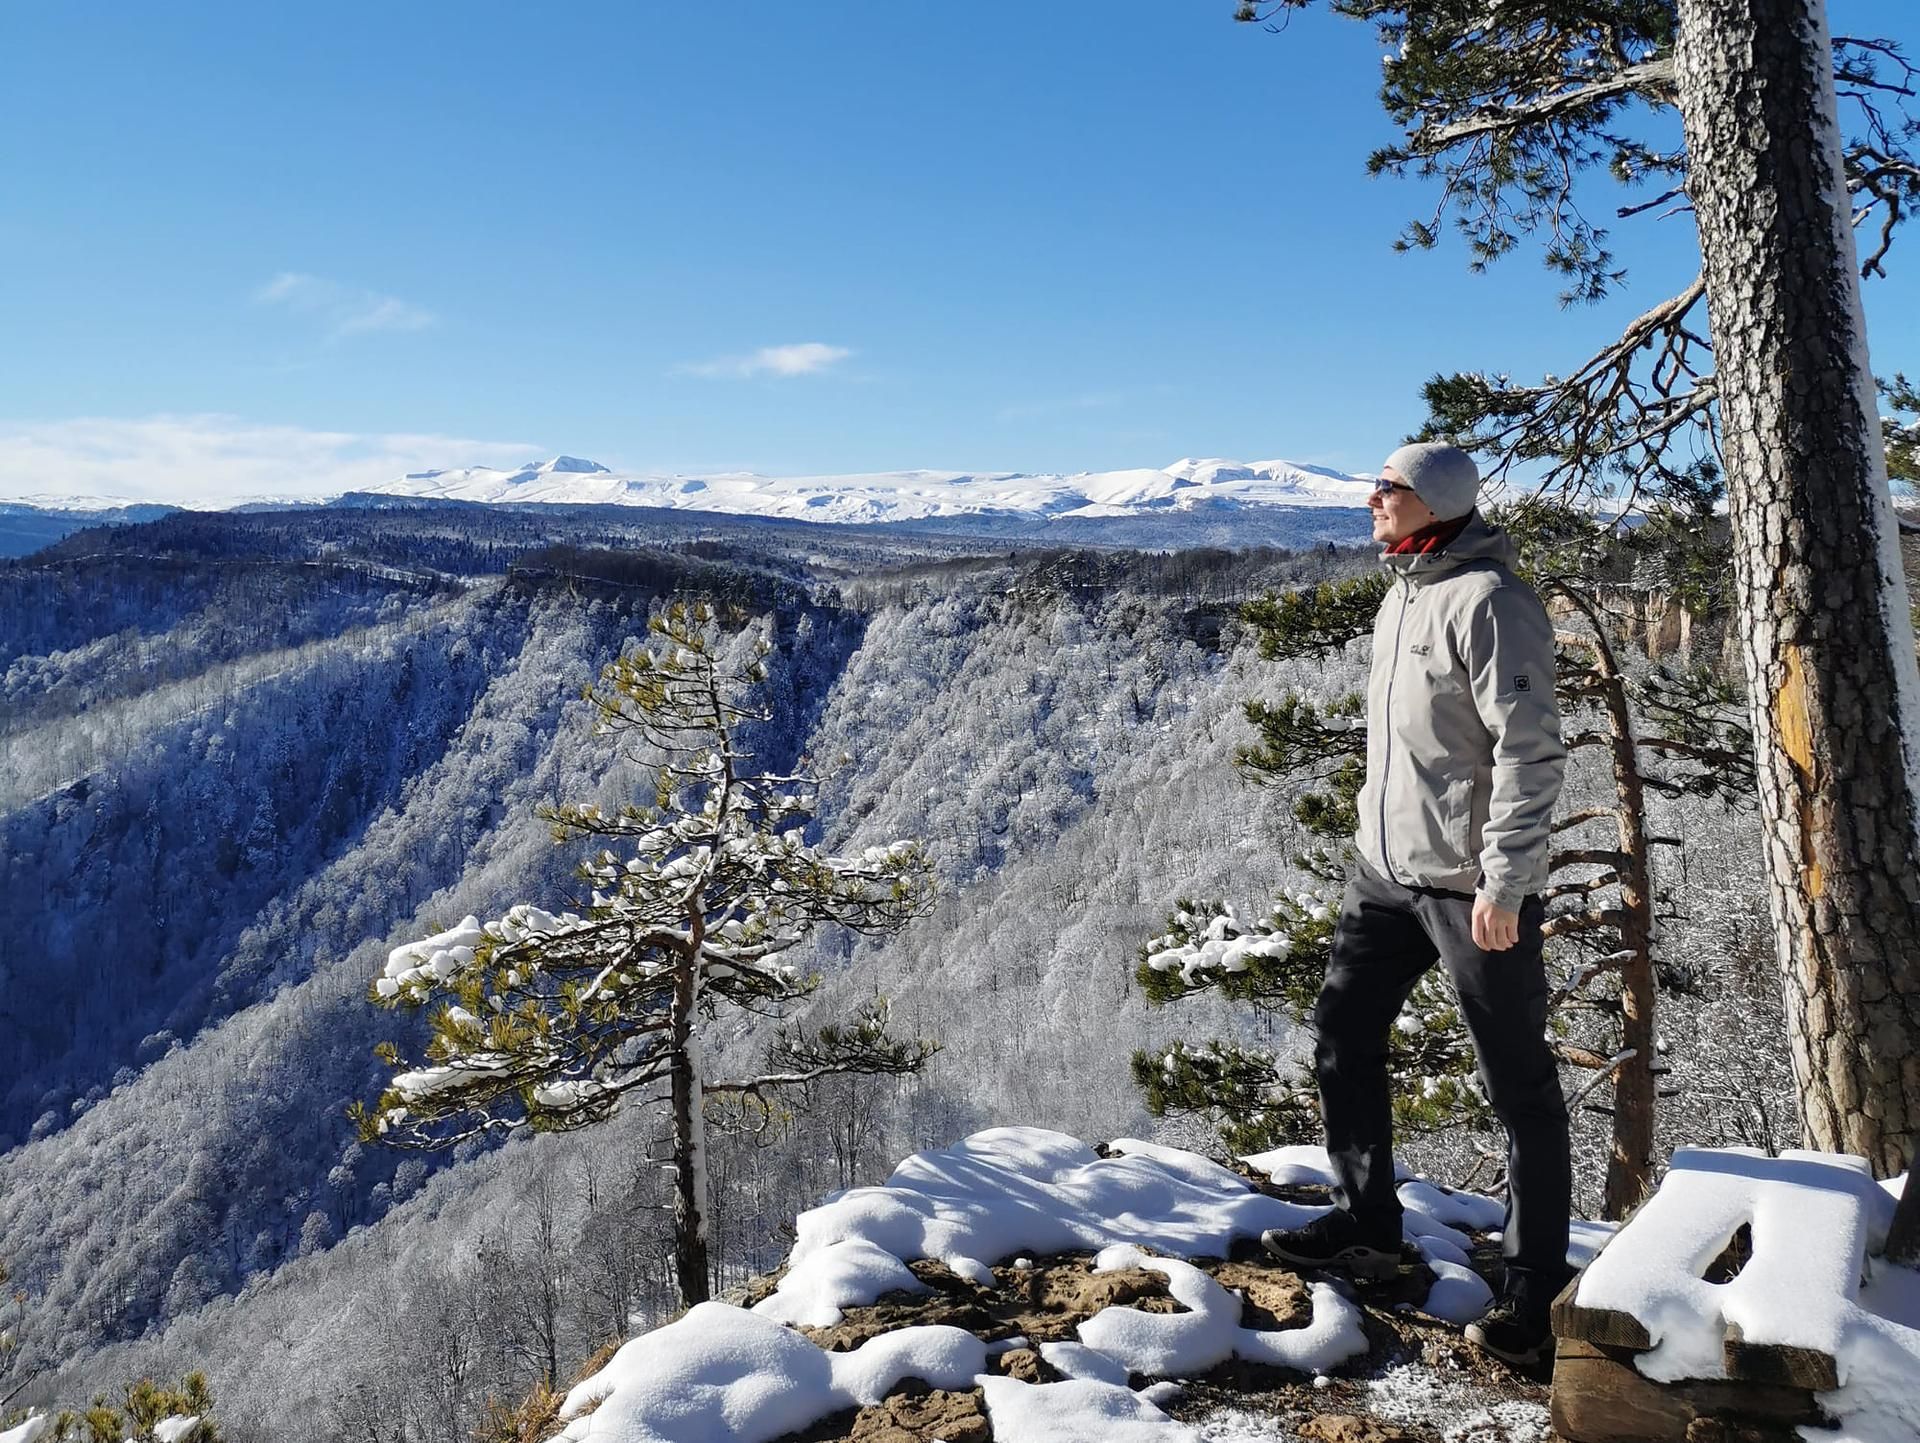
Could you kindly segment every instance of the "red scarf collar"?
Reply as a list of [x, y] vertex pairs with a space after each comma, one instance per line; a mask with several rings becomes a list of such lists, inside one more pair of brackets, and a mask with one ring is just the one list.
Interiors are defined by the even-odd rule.
[[1465, 516], [1450, 520], [1437, 521], [1389, 545], [1383, 555], [1429, 554], [1443, 549], [1465, 529], [1474, 514], [1470, 512]]

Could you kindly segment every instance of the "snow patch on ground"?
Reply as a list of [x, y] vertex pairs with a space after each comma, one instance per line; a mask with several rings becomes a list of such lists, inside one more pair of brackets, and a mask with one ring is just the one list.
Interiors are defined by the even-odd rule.
[[1409, 1427], [1435, 1428], [1450, 1443], [1546, 1443], [1552, 1430], [1547, 1406], [1518, 1399], [1487, 1405], [1476, 1385], [1448, 1380], [1424, 1365], [1408, 1364], [1392, 1368], [1366, 1383], [1368, 1410], [1384, 1420]]
[[1032, 1385], [1008, 1377], [988, 1376], [980, 1378], [995, 1443], [1199, 1443], [1193, 1430], [1173, 1420], [1150, 1401], [1122, 1386], [1089, 1380]]
[[[1273, 1331], [1241, 1327], [1242, 1299], [1179, 1255], [1216, 1256], [1267, 1227], [1296, 1227], [1322, 1210], [1270, 1198], [1232, 1170], [1183, 1150], [1122, 1139], [1105, 1156], [1064, 1133], [1018, 1127], [993, 1129], [902, 1162], [886, 1186], [847, 1191], [799, 1218], [792, 1266], [776, 1292], [751, 1311], [711, 1302], [623, 1347], [600, 1373], [573, 1389], [562, 1408], [567, 1443], [723, 1438], [761, 1443], [844, 1409], [876, 1402], [910, 1376], [942, 1389], [983, 1388], [996, 1437], [1007, 1443], [1255, 1443], [1291, 1437], [1277, 1417], [1230, 1409], [1189, 1425], [1165, 1414], [1181, 1385], [1163, 1380], [1134, 1392], [1128, 1380], [1189, 1378], [1236, 1357], [1324, 1376], [1367, 1349], [1358, 1308], [1327, 1283], [1314, 1284], [1309, 1325]], [[1682, 1149], [1667, 1183], [1602, 1259], [1597, 1307], [1655, 1299], [1669, 1334], [1704, 1325], [1673, 1303], [1707, 1298], [1721, 1316], [1793, 1337], [1833, 1337], [1844, 1385], [1822, 1401], [1847, 1424], [1841, 1435], [1802, 1429], [1809, 1443], [1890, 1443], [1920, 1436], [1920, 1274], [1875, 1263], [1864, 1289], [1831, 1270], [1883, 1241], [1894, 1198], [1849, 1160], [1814, 1154], [1776, 1159]], [[1113, 1305], [1080, 1324], [1078, 1341], [1041, 1344], [1040, 1353], [1067, 1381], [1037, 1385], [985, 1373], [990, 1347], [957, 1328], [924, 1325], [882, 1334], [849, 1353], [827, 1354], [787, 1323], [826, 1323], [896, 1287], [925, 1291], [905, 1262], [932, 1257], [984, 1286], [993, 1280], [987, 1264], [1092, 1248], [1096, 1272], [1137, 1266], [1162, 1275], [1180, 1313]], [[1459, 1443], [1546, 1443], [1548, 1409], [1524, 1399], [1488, 1403], [1480, 1383], [1405, 1364], [1364, 1383], [1355, 1409]], [[1504, 1220], [1500, 1202], [1403, 1175], [1406, 1232], [1438, 1275], [1426, 1310], [1460, 1322], [1477, 1315], [1489, 1299], [1486, 1284], [1466, 1266], [1467, 1233]], [[1675, 1282], [1672, 1268], [1706, 1264], [1742, 1220], [1751, 1220], [1757, 1238], [1791, 1239], [1777, 1262], [1756, 1258], [1732, 1285]], [[1291, 1148], [1247, 1160], [1292, 1183], [1325, 1182], [1330, 1175], [1323, 1149]], [[1606, 1227], [1581, 1224], [1572, 1255], [1597, 1247]], [[1805, 1292], [1829, 1285], [1844, 1305], [1806, 1305]]]
[[1129, 1244], [1104, 1249], [1093, 1262], [1096, 1273], [1136, 1267], [1166, 1276], [1170, 1295], [1188, 1311], [1177, 1313], [1151, 1313], [1125, 1306], [1110, 1306], [1078, 1326], [1081, 1342], [1115, 1359], [1130, 1372], [1157, 1378], [1205, 1372], [1237, 1355], [1247, 1361], [1318, 1373], [1368, 1351], [1359, 1310], [1324, 1282], [1312, 1285], [1312, 1320], [1304, 1329], [1252, 1330], [1240, 1326], [1242, 1300], [1204, 1272], [1182, 1261], [1148, 1256]]
[[44, 1412], [34, 1412], [17, 1425], [0, 1432], [0, 1443], [36, 1443], [53, 1430], [56, 1422], [56, 1415]]
[[[711, 1301], [623, 1346], [600, 1372], [573, 1388], [561, 1407], [567, 1443], [719, 1438], [761, 1443], [846, 1408], [876, 1402], [906, 1377], [938, 1388], [984, 1388], [997, 1440], [1104, 1443], [1198, 1443], [1199, 1435], [1160, 1410], [1180, 1391], [1166, 1382], [1135, 1393], [1125, 1385], [1131, 1375], [1162, 1378], [1205, 1371], [1233, 1357], [1318, 1374], [1367, 1351], [1359, 1310], [1325, 1282], [1312, 1287], [1312, 1321], [1298, 1329], [1257, 1330], [1241, 1327], [1242, 1298], [1187, 1261], [1142, 1250], [1224, 1257], [1233, 1242], [1272, 1227], [1296, 1227], [1321, 1211], [1272, 1199], [1235, 1172], [1194, 1153], [1122, 1139], [1106, 1157], [1065, 1134], [1031, 1128], [998, 1128], [904, 1161], [885, 1187], [854, 1189], [800, 1216], [792, 1264], [777, 1291], [750, 1311]], [[990, 1282], [986, 1261], [1092, 1247], [1097, 1271], [1139, 1266], [1160, 1273], [1185, 1312], [1159, 1315], [1123, 1305], [1106, 1308], [1080, 1326], [1080, 1342], [1042, 1344], [1042, 1355], [1069, 1380], [1036, 1386], [985, 1373], [989, 1346], [967, 1332], [938, 1325], [883, 1333], [848, 1353], [826, 1353], [789, 1324], [827, 1324], [894, 1287], [925, 1291], [904, 1264], [910, 1258], [942, 1258], [960, 1274]], [[1488, 1204], [1449, 1197], [1441, 1209], [1480, 1215]], [[1421, 1215], [1437, 1246], [1447, 1247], [1448, 1225]]]
[[1169, 1255], [1225, 1257], [1234, 1241], [1273, 1228], [1298, 1227], [1321, 1210], [1283, 1202], [1256, 1191], [1244, 1178], [1196, 1154], [1125, 1140], [1112, 1144], [1119, 1156], [1102, 1157], [1076, 1138], [1037, 1128], [999, 1128], [978, 1133], [949, 1148], [918, 1154], [901, 1163], [885, 1186], [853, 1189], [799, 1216], [789, 1272], [755, 1311], [779, 1321], [825, 1325], [839, 1320], [840, 1310], [872, 1299], [865, 1290], [878, 1257], [947, 1259], [957, 1272], [1012, 1257], [1135, 1243]]
[[940, 1326], [911, 1327], [878, 1336], [848, 1353], [827, 1353], [793, 1330], [722, 1302], [699, 1304], [678, 1321], [627, 1342], [599, 1372], [570, 1390], [559, 1413], [569, 1424], [558, 1437], [569, 1441], [617, 1439], [622, 1443], [674, 1443], [679, 1440], [727, 1438], [742, 1443], [764, 1443], [842, 1409], [876, 1402], [906, 1377], [917, 1377], [938, 1388], [969, 1389], [985, 1367], [986, 1349], [980, 1339], [960, 1329]]

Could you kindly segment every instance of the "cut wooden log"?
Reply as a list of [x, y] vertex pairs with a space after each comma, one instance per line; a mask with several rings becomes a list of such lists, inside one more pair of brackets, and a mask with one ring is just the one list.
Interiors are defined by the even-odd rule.
[[[1837, 1362], [1829, 1350], [1841, 1335], [1856, 1296], [1867, 1242], [1869, 1209], [1878, 1192], [1863, 1158], [1792, 1150], [1773, 1158], [1745, 1149], [1684, 1149], [1676, 1151], [1663, 1183], [1554, 1303], [1552, 1322], [1557, 1336], [1609, 1348], [1648, 1350], [1656, 1341], [1641, 1320], [1655, 1317], [1695, 1347], [1718, 1340], [1721, 1366], [1729, 1380], [1828, 1391], [1838, 1386]], [[1734, 1242], [1716, 1258], [1704, 1244], [1716, 1237]]]
[[1556, 1338], [1576, 1340], [1590, 1344], [1636, 1350], [1646, 1350], [1652, 1346], [1652, 1339], [1643, 1325], [1630, 1314], [1612, 1310], [1580, 1307], [1574, 1300], [1580, 1280], [1577, 1275], [1555, 1299], [1551, 1311], [1551, 1324]]
[[1569, 1443], [1687, 1443], [1690, 1429], [1701, 1419], [1784, 1432], [1802, 1424], [1831, 1426], [1808, 1388], [1783, 1384], [1728, 1380], [1694, 1380], [1663, 1384], [1644, 1378], [1633, 1365], [1634, 1350], [1601, 1346], [1565, 1337], [1557, 1345], [1551, 1404], [1552, 1428]]
[[1746, 1342], [1737, 1324], [1728, 1324], [1723, 1344], [1724, 1360], [1729, 1378], [1757, 1384], [1780, 1384], [1821, 1392], [1835, 1390], [1839, 1385], [1836, 1359], [1829, 1354], [1812, 1349]]

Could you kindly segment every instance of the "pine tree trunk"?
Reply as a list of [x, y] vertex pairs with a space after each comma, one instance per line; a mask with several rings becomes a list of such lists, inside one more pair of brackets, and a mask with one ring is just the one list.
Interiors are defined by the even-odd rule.
[[1603, 1200], [1603, 1217], [1622, 1220], [1642, 1201], [1652, 1182], [1656, 1098], [1654, 1028], [1656, 992], [1652, 956], [1653, 927], [1650, 861], [1646, 829], [1645, 795], [1636, 736], [1624, 680], [1596, 602], [1588, 593], [1561, 581], [1552, 588], [1586, 617], [1592, 634], [1573, 634], [1592, 651], [1600, 701], [1608, 720], [1609, 755], [1615, 787], [1619, 851], [1623, 861], [1619, 867], [1620, 917], [1622, 1050], [1633, 1054], [1616, 1068], [1612, 1142]]
[[1914, 1171], [1910, 1168], [1890, 1229], [1885, 1254], [1888, 1260], [1906, 1267], [1920, 1268], [1920, 1185], [1915, 1182]]
[[710, 1297], [703, 1099], [692, 1034], [697, 988], [700, 939], [696, 936], [689, 949], [690, 956], [677, 971], [670, 1013], [670, 1075], [675, 1187], [675, 1256], [677, 1280], [682, 1304], [690, 1308]]
[[1905, 583], [1899, 566], [1835, 120], [1831, 48], [1822, 0], [1679, 0], [1678, 82], [1712, 323], [1734, 543], [1738, 616], [1750, 688], [1770, 892], [1806, 1134], [1814, 1146], [1863, 1154], [1883, 1173], [1906, 1165], [1920, 1119], [1920, 846], [1916, 845], [1916, 793], [1920, 791], [1920, 695]]
[[1619, 847], [1626, 863], [1620, 868], [1621, 948], [1626, 955], [1621, 966], [1622, 1050], [1634, 1054], [1616, 1072], [1612, 1146], [1604, 1193], [1603, 1216], [1622, 1220], [1644, 1199], [1652, 1180], [1656, 1096], [1654, 1030], [1655, 982], [1652, 959], [1653, 919], [1644, 789], [1624, 681], [1598, 621], [1589, 614], [1595, 625], [1595, 655], [1602, 682], [1601, 698], [1608, 717], [1611, 762], [1616, 790]]

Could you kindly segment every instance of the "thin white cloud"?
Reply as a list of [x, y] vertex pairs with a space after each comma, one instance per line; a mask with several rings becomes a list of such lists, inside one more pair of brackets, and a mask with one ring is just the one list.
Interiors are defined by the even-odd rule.
[[255, 499], [315, 500], [396, 480], [406, 473], [435, 468], [509, 464], [546, 450], [525, 441], [486, 441], [432, 434], [339, 432], [252, 423], [225, 415], [164, 415], [145, 418], [79, 418], [50, 422], [0, 421], [0, 499], [148, 501], [215, 508]]
[[277, 307], [319, 322], [333, 340], [362, 333], [418, 331], [434, 324], [435, 318], [428, 310], [395, 297], [305, 273], [282, 272], [254, 292], [255, 303]]
[[791, 377], [819, 374], [852, 355], [851, 349], [817, 342], [761, 347], [749, 355], [722, 357], [706, 361], [681, 363], [674, 368], [675, 373], [714, 379], [743, 379], [764, 375]]

